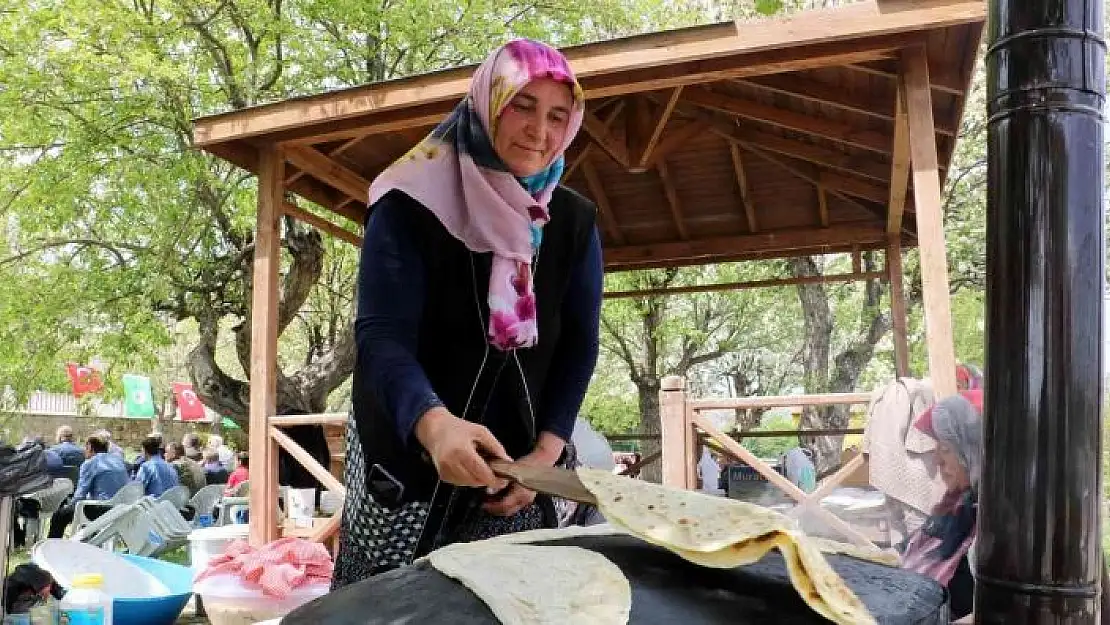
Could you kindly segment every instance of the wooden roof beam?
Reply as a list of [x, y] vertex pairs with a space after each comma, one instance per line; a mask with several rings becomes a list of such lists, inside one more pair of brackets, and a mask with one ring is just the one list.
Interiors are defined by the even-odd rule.
[[[727, 251], [722, 253], [698, 256], [665, 259], [640, 260], [632, 262], [612, 262], [606, 257], [604, 271], [614, 272], [703, 265], [711, 263], [746, 262], [760, 260], [768, 260], [808, 255], [847, 254], [851, 252], [853, 246], [847, 242], [837, 244], [816, 244], [811, 246], [779, 250], [766, 250], [750, 252], [736, 251]], [[884, 250], [884, 244], [880, 242], [868, 242], [859, 247], [864, 250]], [[822, 229], [814, 229], [809, 232], [820, 232]]]
[[683, 86], [673, 88], [671, 95], [663, 106], [655, 123], [646, 141], [640, 150], [633, 152], [632, 171], [637, 172], [646, 171], [653, 153], [661, 138], [664, 130], [683, 91]]
[[673, 129], [665, 135], [652, 152], [645, 167], [654, 167], [670, 153], [679, 148], [683, 147], [686, 143], [705, 132], [709, 129], [709, 124], [695, 120]]
[[689, 235], [684, 223], [682, 207], [672, 178], [664, 160], [659, 160], [656, 166], [664, 192], [674, 223], [677, 232], [681, 240], [685, 240], [689, 239]]
[[750, 190], [746, 174], [744, 170], [742, 157], [739, 146], [734, 142], [729, 141], [729, 145], [731, 160], [733, 165], [735, 176], [737, 181], [742, 204], [744, 209], [748, 227], [750, 233], [757, 233], [759, 229], [757, 220], [755, 207], [750, 195]]
[[[893, 101], [886, 98], [867, 95], [862, 96], [851, 93], [835, 86], [812, 80], [801, 74], [777, 74], [765, 76], [760, 76], [734, 81], [740, 84], [823, 105], [827, 105], [849, 112], [892, 123], [896, 115]], [[938, 124], [935, 132], [949, 137], [955, 136], [957, 128]]]
[[[339, 146], [329, 151], [327, 156], [333, 159], [362, 141], [367, 135], [363, 134], [346, 140]], [[304, 171], [298, 171], [287, 177], [284, 184], [287, 186], [291, 184], [302, 177], [305, 173]], [[341, 206], [349, 202], [344, 201]]]
[[733, 282], [637, 289], [624, 291], [610, 291], [603, 294], [604, 299], [613, 299], [711, 292], [718, 292], [819, 283], [847, 282], [886, 278], [886, 273], [881, 271], [866, 272], [855, 271], [851, 273], [815, 275]]
[[[587, 142], [577, 153], [572, 156], [568, 154], [568, 163], [564, 171], [562, 179], [567, 180], [571, 175], [590, 155], [594, 149], [595, 144], [592, 142]], [[607, 113], [602, 123], [607, 133], [609, 128], [613, 125], [621, 113], [625, 105], [624, 100], [618, 100], [611, 110]]]
[[736, 254], [781, 253], [796, 250], [810, 250], [826, 246], [850, 246], [854, 241], [861, 245], [872, 244], [886, 245], [884, 224], [851, 225], [840, 225], [818, 230], [809, 229], [789, 230], [653, 244], [616, 246], [606, 249], [605, 260], [607, 264], [614, 266], [666, 260], [670, 262]]
[[582, 127], [598, 146], [617, 163], [626, 169], [629, 167], [629, 152], [627, 143], [614, 136], [612, 128], [597, 118], [592, 112], [586, 111], [584, 114]]
[[347, 242], [353, 245], [357, 248], [361, 248], [363, 240], [361, 236], [289, 202], [283, 202], [281, 207], [282, 213], [311, 225], [320, 230]]
[[836, 121], [782, 109], [743, 99], [710, 91], [702, 87], [693, 87], [684, 91], [683, 99], [706, 108], [774, 125], [798, 132], [805, 133], [885, 155], [889, 154], [890, 146], [888, 140], [882, 133], [861, 129]]
[[370, 181], [316, 150], [305, 146], [287, 146], [284, 151], [287, 161], [309, 175], [332, 186], [349, 197], [363, 202], [368, 199]]
[[858, 178], [834, 172], [822, 171], [818, 174], [818, 186], [872, 202], [882, 206], [886, 206], [889, 195], [888, 189], [868, 182]]
[[625, 240], [615, 216], [601, 180], [592, 162], [588, 158], [582, 161], [581, 168], [591, 194], [601, 214], [602, 222], [610, 239], [618, 245], [623, 245]]

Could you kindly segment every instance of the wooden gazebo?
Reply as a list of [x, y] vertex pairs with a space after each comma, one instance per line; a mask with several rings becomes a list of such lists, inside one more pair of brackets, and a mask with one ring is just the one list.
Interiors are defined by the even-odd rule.
[[[709, 25], [566, 48], [589, 100], [585, 124], [568, 157], [566, 183], [597, 202], [608, 271], [838, 252], [887, 251], [884, 277], [891, 283], [897, 366], [903, 375], [908, 369], [901, 261], [902, 248], [920, 248], [930, 374], [941, 396], [956, 391], [940, 196], [945, 170], [950, 161], [986, 17], [985, 2], [961, 0], [873, 0], [836, 9], [805, 12], [787, 19]], [[256, 543], [276, 538], [276, 443], [297, 451], [276, 427], [292, 421], [274, 416], [280, 216], [290, 215], [358, 245], [366, 213], [369, 181], [426, 134], [466, 94], [471, 66], [271, 104], [196, 120], [194, 136], [197, 146], [260, 176], [253, 287], [250, 451], [252, 456], [251, 537]], [[856, 262], [854, 272], [826, 279], [847, 280], [869, 278]], [[312, 203], [297, 205], [286, 201], [288, 191]], [[335, 529], [334, 521], [314, 535], [322, 539]], [[307, 454], [293, 454], [313, 465]]]

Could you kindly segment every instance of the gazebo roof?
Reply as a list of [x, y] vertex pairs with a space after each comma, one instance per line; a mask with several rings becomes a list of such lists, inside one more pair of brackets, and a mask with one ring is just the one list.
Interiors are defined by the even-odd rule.
[[[586, 122], [568, 157], [566, 183], [598, 203], [607, 269], [617, 269], [882, 248], [893, 234], [905, 246], [917, 245], [917, 222], [909, 186], [911, 162], [905, 99], [916, 95], [898, 87], [909, 69], [908, 56], [924, 54], [927, 79], [941, 177], [951, 158], [987, 11], [984, 1], [879, 1], [749, 23], [727, 23], [662, 32], [564, 49], [589, 98]], [[471, 66], [274, 103], [195, 120], [194, 138], [199, 147], [258, 174], [260, 149], [280, 143], [286, 160], [285, 188], [360, 225], [364, 221], [369, 181], [417, 142], [466, 94]]]

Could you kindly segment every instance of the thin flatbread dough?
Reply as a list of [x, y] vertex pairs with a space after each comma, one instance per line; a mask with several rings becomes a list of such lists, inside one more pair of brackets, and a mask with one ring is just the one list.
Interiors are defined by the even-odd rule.
[[818, 537], [807, 537], [808, 541], [817, 546], [822, 553], [829, 554], [840, 554], [875, 563], [893, 567], [900, 567], [900, 559], [898, 555], [890, 550], [884, 551]]
[[760, 506], [686, 490], [668, 488], [652, 483], [579, 467], [577, 473], [583, 484], [597, 499], [600, 510], [610, 524], [646, 541], [663, 547], [696, 564], [718, 568], [733, 568], [758, 561], [773, 547], [783, 552], [792, 583], [803, 599], [813, 610], [831, 621], [845, 625], [870, 625], [876, 622], [866, 607], [829, 565], [820, 552], [787, 516]]
[[621, 570], [602, 555], [580, 547], [521, 545], [509, 542], [488, 540], [450, 545], [430, 553], [427, 561], [443, 574], [460, 582], [481, 599], [504, 625], [562, 625], [575, 622], [602, 625], [626, 625], [631, 609], [631, 586]]

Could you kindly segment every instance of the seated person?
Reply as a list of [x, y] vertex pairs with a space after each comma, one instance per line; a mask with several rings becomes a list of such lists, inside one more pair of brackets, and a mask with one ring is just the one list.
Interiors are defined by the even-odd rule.
[[206, 482], [207, 485], [218, 484], [226, 484], [229, 478], [229, 474], [227, 470], [220, 461], [218, 454], [215, 450], [210, 449], [205, 451], [203, 468], [205, 472]]
[[199, 463], [203, 462], [203, 451], [201, 447], [200, 438], [198, 434], [194, 432], [189, 432], [184, 435], [182, 439], [182, 445], [184, 448], [186, 457]]
[[193, 495], [202, 488], [207, 485], [204, 470], [201, 464], [189, 458], [185, 447], [182, 443], [173, 442], [166, 447], [165, 460], [170, 463], [178, 474], [179, 483], [187, 487], [190, 491], [190, 495]]
[[937, 441], [936, 453], [938, 469], [946, 487], [946, 493], [919, 530], [909, 537], [902, 559], [902, 567], [933, 578], [949, 590], [951, 620], [961, 619], [972, 612], [974, 581], [968, 556], [977, 529], [977, 496], [982, 464], [982, 440], [981, 391], [965, 391], [958, 395], [944, 398], [920, 416], [914, 426]]
[[[85, 454], [87, 458], [80, 466], [78, 483], [71, 501], [54, 513], [51, 518], [49, 538], [62, 538], [66, 528], [73, 520], [77, 502], [84, 500], [103, 501], [111, 499], [128, 481], [128, 471], [124, 461], [117, 456], [109, 454], [107, 441], [91, 435], [87, 440]], [[98, 517], [108, 510], [109, 506], [91, 506], [86, 508], [86, 514], [90, 520]]]
[[58, 455], [61, 459], [64, 465], [71, 466], [77, 466], [82, 464], [85, 459], [85, 451], [79, 446], [74, 443], [75, 437], [72, 427], [67, 425], [63, 425], [58, 428], [56, 432], [56, 444], [49, 449]]
[[249, 455], [245, 452], [240, 452], [237, 456], [238, 465], [228, 478], [227, 485], [224, 491], [224, 495], [232, 495], [237, 487], [244, 482], [249, 481]]
[[136, 474], [135, 481], [143, 484], [145, 496], [159, 497], [166, 491], [179, 485], [178, 475], [176, 470], [166, 462], [162, 455], [162, 441], [161, 436], [147, 436], [142, 442], [143, 454], [143, 460]]

